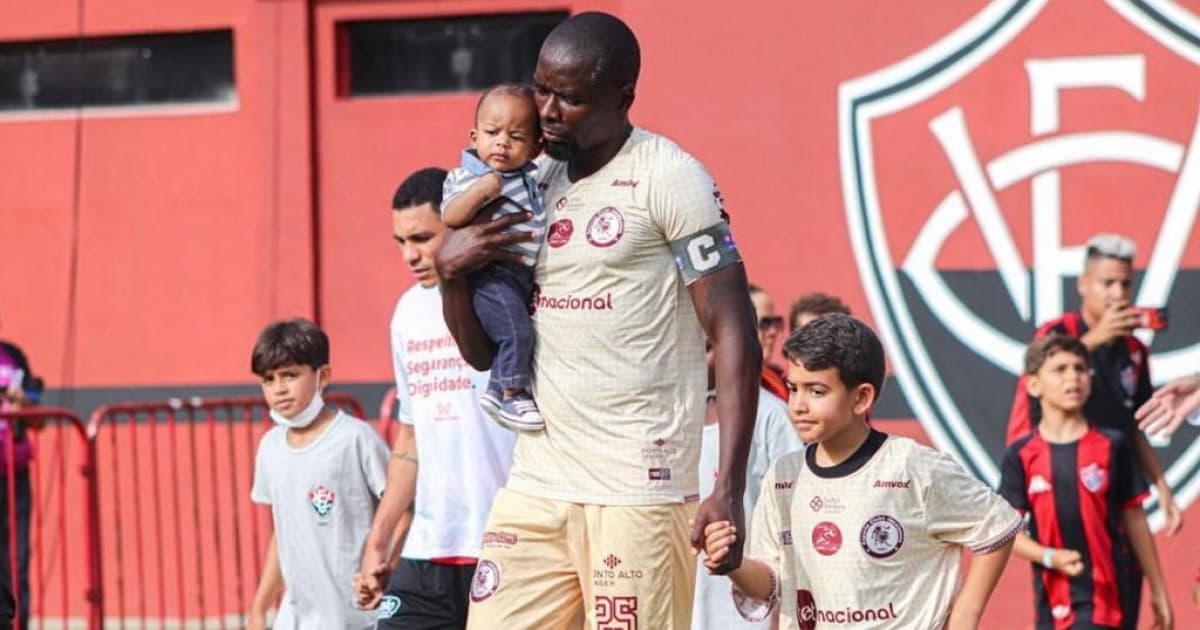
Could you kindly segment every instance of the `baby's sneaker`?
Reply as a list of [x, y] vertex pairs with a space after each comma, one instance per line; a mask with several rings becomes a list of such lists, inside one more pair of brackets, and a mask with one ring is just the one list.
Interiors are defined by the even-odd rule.
[[544, 429], [545, 423], [532, 397], [527, 392], [523, 391], [515, 394], [510, 398], [501, 401], [498, 415], [496, 419], [501, 425], [513, 431], [526, 432], [536, 432]]
[[499, 415], [503, 397], [502, 392], [498, 389], [494, 390], [490, 388], [480, 396], [479, 403], [480, 407], [487, 415], [498, 423], [504, 424], [500, 419]]

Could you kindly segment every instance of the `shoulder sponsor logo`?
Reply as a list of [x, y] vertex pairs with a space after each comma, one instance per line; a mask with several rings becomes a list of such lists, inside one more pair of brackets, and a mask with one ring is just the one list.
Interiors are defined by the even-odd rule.
[[1053, 486], [1040, 474], [1033, 476], [1029, 484], [1028, 491], [1028, 495], [1032, 496], [1038, 494], [1051, 491]]
[[639, 180], [625, 179], [614, 179], [611, 185], [613, 187], [626, 187], [635, 188], [635, 190], [639, 183]]
[[[1130, 236], [1142, 251], [1132, 303], [1181, 309], [1200, 286], [1200, 270], [1194, 250], [1200, 206], [1200, 142], [1200, 48], [1195, 19], [1177, 0], [1075, 3], [996, 0], [938, 40], [871, 73], [841, 83], [838, 94], [840, 166], [845, 216], [862, 284], [895, 377], [918, 419], [938, 444], [990, 486], [997, 482], [1013, 388], [977, 386], [981, 383], [1013, 383], [1021, 372], [1025, 347], [1036, 328], [1072, 307], [1067, 291], [1083, 267], [1087, 236], [1117, 230]], [[1166, 334], [1142, 328], [1134, 335], [1148, 346], [1154, 375], [1162, 381], [1193, 372], [1200, 363], [1200, 325], [1190, 321]], [[1200, 452], [1186, 439], [1155, 447], [1182, 508], [1200, 496]], [[1136, 221], [1120, 210], [1094, 211], [1123, 191], [1137, 191]], [[1110, 379], [1127, 394], [1137, 389], [1136, 371], [1116, 367]], [[1157, 499], [1146, 504], [1152, 527], [1160, 528], [1164, 519]], [[1064, 23], [1088, 35], [1086, 40], [1058, 37]], [[928, 166], [919, 182], [907, 175], [913, 162]]]
[[902, 547], [904, 540], [904, 531], [899, 521], [889, 515], [878, 515], [868, 520], [863, 526], [860, 533], [860, 543], [863, 550], [870, 556], [881, 559], [894, 555]]
[[1098, 464], [1094, 462], [1085, 466], [1079, 470], [1080, 481], [1085, 488], [1093, 493], [1097, 493], [1105, 487], [1107, 479], [1106, 471]]
[[816, 495], [807, 503], [812, 511], [817, 512], [822, 512], [830, 514], [837, 514], [843, 512], [845, 508], [838, 497], [834, 496], [822, 496]]
[[824, 502], [822, 498], [818, 496], [814, 496], [809, 503], [810, 508], [815, 512], [820, 512], [824, 505]]
[[793, 481], [775, 481], [774, 486], [775, 490], [790, 490], [793, 486]]
[[820, 554], [824, 556], [830, 556], [835, 554], [840, 550], [843, 540], [841, 532], [837, 525], [833, 522], [825, 521], [814, 526], [811, 536], [813, 548]]
[[587, 241], [597, 248], [607, 248], [617, 243], [623, 235], [625, 225], [623, 216], [620, 211], [613, 207], [607, 207], [598, 211], [590, 218], [586, 230]]
[[874, 488], [895, 489], [906, 489], [911, 487], [912, 481], [911, 479], [909, 480], [876, 480], [874, 484]]
[[561, 211], [568, 206], [568, 198], [564, 196], [559, 198], [555, 205], [556, 210]]
[[500, 570], [494, 562], [485, 559], [478, 563], [470, 588], [470, 598], [472, 602], [478, 603], [487, 599], [497, 591], [500, 585]]
[[564, 246], [568, 243], [573, 233], [573, 223], [569, 218], [564, 218], [556, 221], [550, 226], [547, 237], [547, 242], [550, 247], [557, 248]]
[[622, 563], [620, 558], [613, 554], [609, 554], [602, 559], [602, 563], [611, 570], [615, 568]]

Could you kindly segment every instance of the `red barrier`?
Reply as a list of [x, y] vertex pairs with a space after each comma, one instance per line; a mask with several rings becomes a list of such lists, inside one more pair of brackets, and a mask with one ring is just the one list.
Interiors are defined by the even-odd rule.
[[[265, 402], [259, 396], [111, 405], [95, 410], [88, 427], [96, 452], [101, 557], [105, 565], [104, 584], [108, 627], [145, 628], [151, 619], [158, 628], [199, 622], [200, 627], [241, 628], [259, 578], [263, 558], [271, 533], [270, 510], [253, 505], [249, 498], [258, 441], [271, 425]], [[363, 411], [359, 401], [348, 395], [327, 391], [325, 400], [362, 419]]]
[[[0, 566], [12, 588], [16, 614], [12, 628], [22, 628], [21, 609], [27, 607], [29, 618], [23, 621], [29, 628], [66, 627], [85, 621], [90, 630], [100, 630], [103, 617], [101, 590], [102, 578], [99, 550], [97, 496], [95, 490], [95, 449], [81, 420], [70, 410], [55, 408], [34, 408], [17, 411], [0, 411], [2, 469], [0, 509], [4, 510], [0, 541], [5, 551]], [[22, 592], [18, 558], [24, 554], [28, 579], [27, 592]], [[8, 438], [18, 431], [26, 437], [15, 441]], [[27, 553], [18, 553], [21, 546], [27, 546]]]

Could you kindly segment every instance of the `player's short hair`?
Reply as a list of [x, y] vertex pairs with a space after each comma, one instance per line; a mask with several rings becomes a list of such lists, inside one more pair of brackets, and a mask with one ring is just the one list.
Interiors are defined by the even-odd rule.
[[1055, 332], [1034, 340], [1027, 348], [1024, 359], [1024, 373], [1028, 376], [1035, 375], [1050, 357], [1059, 352], [1067, 352], [1080, 357], [1086, 365], [1090, 360], [1087, 348], [1079, 338]]
[[1087, 262], [1100, 258], [1110, 258], [1131, 264], [1136, 254], [1137, 248], [1135, 242], [1131, 239], [1122, 235], [1113, 233], [1104, 233], [1096, 235], [1089, 239], [1086, 245], [1086, 258]]
[[848, 315], [852, 314], [849, 308], [839, 297], [820, 292], [812, 292], [801, 296], [791, 306], [789, 312], [789, 330], [793, 331], [799, 328], [798, 321], [801, 314], [808, 313], [818, 316], [833, 313], [838, 313]]
[[327, 335], [315, 324], [307, 319], [297, 318], [275, 322], [265, 327], [259, 335], [252, 352], [251, 361], [251, 371], [255, 374], [261, 376], [272, 370], [288, 365], [307, 365], [316, 370], [328, 364], [330, 355], [330, 347]]
[[552, 30], [543, 43], [542, 54], [548, 51], [566, 54], [595, 64], [590, 79], [594, 84], [611, 83], [618, 85], [636, 84], [640, 71], [640, 46], [632, 30], [620, 19], [607, 13], [591, 11], [577, 14], [567, 19]]
[[531, 105], [534, 113], [533, 118], [534, 132], [540, 135], [540, 117], [537, 112], [536, 102], [534, 98], [534, 91], [531, 85], [521, 83], [508, 82], [498, 84], [484, 91], [477, 102], [475, 113], [475, 119], [478, 123], [478, 117], [483, 105], [488, 98], [494, 95], [501, 94], [526, 99]]
[[393, 196], [392, 205], [393, 210], [401, 210], [422, 205], [428, 203], [432, 204], [435, 211], [439, 211], [442, 201], [443, 187], [447, 172], [444, 168], [428, 167], [416, 171], [409, 175], [398, 187]]
[[817, 318], [790, 334], [783, 346], [784, 356], [790, 361], [800, 363], [806, 370], [815, 371], [836, 368], [843, 383], [847, 388], [853, 388], [866, 382], [874, 387], [876, 401], [882, 392], [885, 370], [884, 352], [880, 341], [872, 329], [855, 317], [839, 313], [834, 313]]

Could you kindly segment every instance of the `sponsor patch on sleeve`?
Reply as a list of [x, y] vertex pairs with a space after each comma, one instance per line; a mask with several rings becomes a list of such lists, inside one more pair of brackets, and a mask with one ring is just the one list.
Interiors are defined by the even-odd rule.
[[690, 284], [703, 277], [733, 265], [741, 263], [741, 258], [726, 222], [720, 222], [702, 230], [675, 240], [670, 243], [676, 265], [686, 284]]

